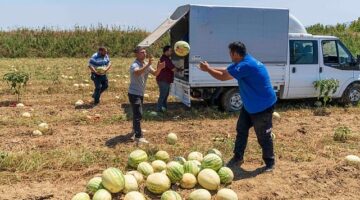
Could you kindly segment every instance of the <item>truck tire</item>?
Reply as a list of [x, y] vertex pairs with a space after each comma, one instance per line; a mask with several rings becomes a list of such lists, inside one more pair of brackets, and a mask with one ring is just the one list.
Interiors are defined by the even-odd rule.
[[224, 92], [224, 93], [221, 98], [221, 106], [225, 112], [234, 112], [238, 111], [242, 108], [243, 104], [242, 100], [240, 96], [239, 92], [237, 88], [233, 88]]
[[341, 98], [341, 103], [342, 103], [346, 105], [352, 104], [353, 105], [358, 105], [358, 104], [360, 101], [360, 83], [354, 83], [350, 85], [349, 85], [345, 91], [344, 92]]

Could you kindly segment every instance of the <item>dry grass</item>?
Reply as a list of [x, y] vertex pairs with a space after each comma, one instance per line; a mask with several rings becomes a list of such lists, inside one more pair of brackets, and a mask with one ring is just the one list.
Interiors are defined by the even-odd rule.
[[[9, 92], [5, 83], [0, 82], [0, 129], [0, 191], [6, 191], [6, 195], [1, 199], [34, 199], [43, 195], [53, 194], [55, 199], [70, 199], [73, 194], [83, 190], [87, 181], [107, 167], [114, 166], [126, 170], [127, 155], [136, 148], [133, 143], [121, 140], [131, 129], [131, 115], [128, 111], [127, 89], [129, 80], [127, 69], [133, 59], [118, 58], [113, 59], [114, 67], [109, 75], [110, 87], [104, 94], [100, 105], [92, 109], [75, 109], [74, 103], [79, 99], [90, 102], [93, 85], [89, 81], [90, 87], [79, 89], [74, 88], [73, 84], [87, 83], [89, 76], [86, 59], [0, 59], [0, 76], [14, 68], [31, 72], [31, 80], [23, 99], [26, 108], [7, 107], [7, 102], [16, 99]], [[343, 157], [349, 154], [360, 154], [360, 141], [359, 108], [345, 108], [334, 106], [329, 108], [330, 116], [314, 116], [314, 109], [309, 102], [281, 102], [277, 109], [283, 118], [274, 122], [275, 141], [278, 164], [274, 174], [256, 174], [256, 168], [262, 165], [261, 152], [252, 129], [245, 159], [244, 171], [238, 172], [236, 181], [229, 187], [236, 191], [242, 199], [358, 199], [360, 188], [358, 182], [360, 175], [359, 169], [344, 164]], [[151, 156], [159, 149], [168, 151], [172, 157], [179, 156], [186, 157], [189, 152], [194, 150], [204, 152], [211, 148], [219, 148], [227, 159], [232, 156], [232, 152], [237, 114], [222, 113], [215, 108], [208, 107], [202, 102], [195, 102], [193, 109], [188, 109], [171, 98], [170, 108], [168, 113], [154, 117], [145, 114], [143, 128], [149, 131], [144, 134], [153, 144], [143, 147]], [[151, 97], [146, 99], [145, 111], [154, 110], [158, 92], [154, 78], [150, 78], [146, 92]], [[351, 134], [345, 143], [333, 141], [334, 132], [340, 126], [351, 128]], [[39, 137], [31, 134], [40, 122], [48, 122], [53, 132]], [[170, 132], [175, 132], [180, 139], [177, 145], [171, 147], [165, 143], [165, 136]], [[22, 118], [21, 114], [26, 111], [32, 114], [32, 118]], [[73, 76], [73, 80], [65, 79], [61, 75]], [[183, 197], [188, 192], [182, 192]]]

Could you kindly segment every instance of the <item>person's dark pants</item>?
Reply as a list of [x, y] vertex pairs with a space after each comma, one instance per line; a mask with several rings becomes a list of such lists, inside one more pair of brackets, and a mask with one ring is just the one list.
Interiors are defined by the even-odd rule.
[[247, 145], [249, 130], [252, 127], [254, 127], [258, 142], [262, 149], [262, 157], [267, 167], [268, 166], [273, 166], [275, 163], [275, 159], [273, 145], [273, 141], [271, 136], [272, 128], [272, 114], [274, 110], [273, 106], [259, 113], [253, 114], [248, 113], [243, 107], [241, 110], [236, 129], [237, 133], [234, 152], [236, 158], [243, 160], [244, 153]]
[[92, 73], [91, 75], [91, 79], [93, 80], [95, 87], [93, 95], [94, 101], [95, 103], [99, 103], [101, 94], [108, 88], [108, 79], [106, 75], [99, 75]]
[[163, 108], [167, 109], [167, 101], [169, 94], [170, 88], [170, 84], [164, 81], [159, 81], [157, 82], [159, 89], [159, 96], [157, 105], [157, 109], [158, 111], [162, 111], [162, 107], [165, 107]]
[[133, 130], [136, 138], [141, 138], [142, 136], [141, 123], [143, 111], [142, 106], [143, 108], [143, 96], [128, 94], [129, 100], [131, 105], [133, 116]]

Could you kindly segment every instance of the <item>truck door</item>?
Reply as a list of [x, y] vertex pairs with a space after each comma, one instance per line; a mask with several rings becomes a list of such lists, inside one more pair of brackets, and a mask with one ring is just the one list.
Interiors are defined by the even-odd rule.
[[287, 98], [301, 98], [316, 97], [316, 90], [314, 89], [313, 82], [319, 79], [318, 45], [318, 40], [290, 40], [290, 53], [289, 88]]
[[358, 68], [354, 63], [353, 57], [343, 44], [338, 40], [322, 40], [322, 62], [320, 68], [320, 79], [325, 80], [323, 79], [328, 79], [333, 78], [339, 81], [339, 87], [338, 91], [334, 95], [334, 97], [341, 97], [340, 91], [342, 87], [346, 87], [346, 83], [351, 79], [353, 79], [354, 75], [354, 70]]

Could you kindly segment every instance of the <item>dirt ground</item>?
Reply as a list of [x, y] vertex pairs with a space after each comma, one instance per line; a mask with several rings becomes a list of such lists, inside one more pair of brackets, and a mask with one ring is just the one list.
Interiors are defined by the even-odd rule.
[[[76, 109], [73, 103], [82, 98], [87, 104], [91, 101], [92, 81], [89, 87], [77, 89], [73, 84], [87, 82], [88, 74], [86, 67], [86, 59], [67, 59], [65, 63], [59, 59], [0, 59], [0, 76], [14, 68], [31, 72], [31, 80], [21, 102], [25, 104], [24, 108], [13, 107], [14, 96], [10, 94], [7, 85], [2, 81], [0, 85], [0, 200], [71, 199], [73, 195], [84, 190], [87, 181], [108, 167], [118, 167], [126, 172], [127, 155], [138, 147], [125, 136], [131, 131], [131, 121], [128, 109], [127, 92], [128, 76], [127, 68], [132, 59], [114, 59], [114, 70], [109, 74], [110, 88], [104, 94], [100, 105], [93, 108], [89, 106]], [[274, 173], [261, 173], [262, 162], [260, 149], [252, 129], [251, 132], [244, 165], [235, 172], [235, 181], [227, 187], [233, 189], [241, 199], [360, 199], [360, 167], [347, 165], [344, 161], [344, 157], [350, 154], [360, 155], [360, 107], [342, 107], [334, 104], [328, 109], [330, 116], [314, 116], [315, 108], [312, 101], [281, 101], [275, 110], [281, 114], [281, 119], [274, 119], [274, 127], [277, 165]], [[159, 149], [168, 151], [172, 157], [185, 156], [195, 150], [205, 153], [209, 148], [217, 148], [223, 153], [226, 161], [231, 157], [235, 135], [235, 127], [238, 114], [223, 113], [217, 109], [208, 107], [204, 102], [195, 102], [191, 110], [171, 98], [168, 113], [153, 117], [147, 114], [154, 109], [157, 96], [157, 87], [153, 77], [148, 82], [147, 94], [143, 127], [146, 131], [145, 136], [152, 144], [143, 147], [151, 156]], [[348, 127], [352, 132], [346, 142], [338, 142], [333, 139], [334, 131], [341, 126]], [[51, 128], [51, 133], [33, 137], [32, 132], [40, 122], [47, 122]], [[167, 145], [165, 139], [168, 132], [176, 132], [180, 141], [174, 146]], [[192, 190], [183, 191], [174, 186], [185, 200]], [[21, 117], [22, 112], [31, 112], [32, 118]], [[74, 76], [73, 80], [62, 78], [61, 75]], [[160, 199], [146, 192], [148, 199]], [[113, 198], [122, 200], [123, 196], [117, 196]]]

